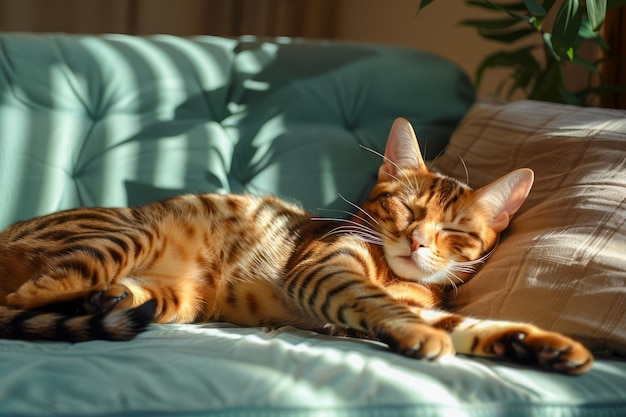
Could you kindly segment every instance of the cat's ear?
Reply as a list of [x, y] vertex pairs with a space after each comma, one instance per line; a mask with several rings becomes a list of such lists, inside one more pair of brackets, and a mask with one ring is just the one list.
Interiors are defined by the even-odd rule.
[[427, 171], [427, 169], [422, 157], [414, 131], [410, 123], [406, 119], [398, 118], [394, 122], [390, 131], [385, 151], [385, 155], [384, 161], [379, 170], [378, 181], [388, 181], [399, 176], [399, 171], [407, 168]]
[[500, 178], [476, 191], [477, 194], [476, 199], [488, 213], [490, 227], [498, 233], [504, 230], [509, 225], [510, 219], [518, 210], [528, 195], [532, 186], [534, 179], [534, 174], [532, 170], [527, 168], [523, 168], [514, 171]]

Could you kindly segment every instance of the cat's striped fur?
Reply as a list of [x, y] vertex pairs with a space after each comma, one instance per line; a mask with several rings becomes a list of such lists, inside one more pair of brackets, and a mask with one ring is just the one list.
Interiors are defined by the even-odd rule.
[[182, 196], [136, 208], [84, 208], [61, 212], [14, 224], [0, 233], [0, 337], [78, 341], [94, 339], [127, 340], [151, 323], [225, 321], [244, 326], [270, 326], [291, 325], [306, 329], [349, 329], [386, 342], [393, 350], [411, 357], [434, 359], [456, 352], [532, 361], [552, 370], [569, 373], [582, 373], [591, 367], [592, 356], [582, 345], [566, 337], [525, 324], [479, 320], [462, 317], [440, 310], [443, 291], [468, 279], [494, 247], [501, 232], [527, 196], [533, 180], [532, 171], [522, 168], [475, 192], [454, 180], [426, 170], [411, 126], [401, 118], [393, 125], [376, 187], [351, 220], [312, 219], [310, 213], [277, 198], [211, 194]]

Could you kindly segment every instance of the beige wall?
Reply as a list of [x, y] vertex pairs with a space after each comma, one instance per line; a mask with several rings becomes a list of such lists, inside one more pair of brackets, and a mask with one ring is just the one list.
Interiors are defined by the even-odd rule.
[[[463, 0], [437, 0], [416, 16], [419, 0], [18, 0], [0, 0], [0, 30], [21, 31], [86, 33], [110, 32], [143, 34], [154, 33], [169, 33], [183, 36], [196, 34], [235, 35], [245, 34], [310, 36], [338, 38], [344, 40], [391, 44], [422, 48], [437, 53], [454, 61], [473, 77], [480, 62], [486, 55], [505, 46], [482, 39], [474, 29], [459, 25], [461, 19], [492, 16], [490, 12], [466, 6]], [[489, 70], [479, 91], [479, 98], [495, 92], [497, 86], [509, 73], [505, 70]], [[579, 84], [585, 80], [586, 73], [575, 73], [568, 78]]]
[[[460, 20], [469, 18], [493, 16], [488, 12], [465, 6], [462, 0], [440, 0], [430, 4], [416, 16], [419, 0], [340, 0], [341, 3], [337, 36], [341, 39], [396, 44], [421, 48], [434, 52], [450, 59], [466, 70], [474, 78], [475, 72], [483, 57], [504, 47], [500, 44], [484, 40], [472, 28], [459, 25]], [[479, 96], [485, 96], [495, 91], [499, 83], [507, 73], [498, 69], [487, 73], [479, 92]]]

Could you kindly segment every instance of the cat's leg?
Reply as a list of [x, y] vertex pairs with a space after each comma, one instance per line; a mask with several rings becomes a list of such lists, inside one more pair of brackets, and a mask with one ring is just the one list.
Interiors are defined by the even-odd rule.
[[383, 295], [379, 295], [374, 291], [359, 291], [352, 294], [347, 290], [342, 296], [347, 304], [342, 305], [335, 314], [318, 314], [309, 310], [308, 314], [333, 324], [323, 330], [328, 334], [338, 336], [345, 336], [379, 340], [385, 343], [393, 350], [403, 355], [420, 359], [433, 360], [455, 355], [455, 348], [451, 337], [445, 330], [434, 327], [426, 323], [404, 306]]
[[388, 284], [385, 289], [395, 299], [409, 306], [412, 312], [426, 324], [449, 333], [457, 353], [481, 356], [506, 358], [523, 363], [533, 363], [554, 371], [573, 374], [583, 373], [589, 369], [593, 362], [593, 356], [584, 346], [568, 337], [556, 332], [550, 332], [529, 324], [513, 322], [475, 319], [458, 315], [437, 309], [442, 291], [437, 287], [427, 287], [421, 284], [400, 281]]
[[[92, 288], [78, 289], [51, 277], [42, 277], [42, 279], [29, 281], [7, 297], [8, 309], [4, 312], [5, 318], [9, 318], [1, 333], [3, 337], [28, 340], [57, 340], [75, 342], [98, 339], [109, 340], [128, 340], [145, 330], [149, 323], [154, 322], [157, 306], [155, 299], [134, 308], [113, 311], [112, 305], [108, 305], [108, 310], [91, 313], [86, 311], [85, 304], [94, 294]], [[102, 294], [109, 294], [106, 290]], [[117, 291], [115, 297], [120, 296]]]
[[457, 352], [463, 354], [491, 357], [498, 357], [507, 358], [520, 363], [534, 364], [553, 371], [571, 374], [580, 374], [589, 370], [593, 362], [593, 355], [580, 343], [560, 333], [544, 330], [536, 326], [524, 323], [475, 319], [452, 314], [447, 312], [432, 310], [421, 310], [416, 312], [434, 327], [445, 330], [449, 332]]
[[334, 252], [329, 256], [319, 255], [321, 259], [313, 256], [298, 264], [287, 279], [285, 287], [290, 304], [297, 306], [304, 316], [321, 324], [329, 324], [366, 333], [388, 344], [391, 349], [406, 356], [431, 360], [454, 354], [454, 347], [449, 334], [426, 323], [406, 305], [394, 299], [380, 286], [367, 276], [372, 272], [363, 260], [367, 258], [366, 254], [359, 256], [356, 248], [352, 247], [348, 250]]

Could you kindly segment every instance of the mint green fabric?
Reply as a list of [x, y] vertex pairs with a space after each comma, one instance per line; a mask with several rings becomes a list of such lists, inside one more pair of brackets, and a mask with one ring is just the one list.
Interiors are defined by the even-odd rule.
[[359, 201], [372, 184], [380, 158], [360, 148], [359, 144], [382, 151], [394, 118], [402, 116], [412, 121], [429, 158], [443, 150], [454, 127], [474, 101], [473, 89], [466, 75], [452, 63], [424, 51], [373, 45], [298, 41], [266, 42], [249, 39], [155, 37], [0, 34], [0, 228], [20, 219], [76, 206], [133, 206], [184, 192], [234, 192], [269, 193], [299, 201], [310, 210], [329, 206], [347, 208], [337, 194]]
[[409, 417], [620, 417], [626, 415], [626, 362], [602, 360], [588, 375], [577, 377], [551, 374], [492, 361], [455, 357], [437, 363], [413, 360], [388, 352], [383, 346], [371, 342], [333, 338], [291, 328], [264, 331], [256, 328], [238, 328], [222, 324], [205, 325], [157, 325], [131, 342], [90, 342], [73, 345], [64, 343], [30, 343], [0, 340], [0, 415], [22, 417], [151, 416], [201, 417], [206, 416], [259, 417]]

